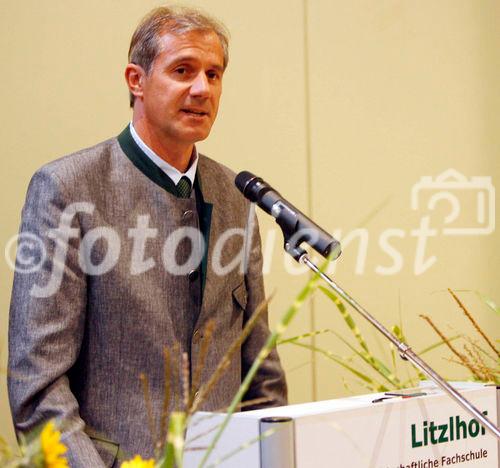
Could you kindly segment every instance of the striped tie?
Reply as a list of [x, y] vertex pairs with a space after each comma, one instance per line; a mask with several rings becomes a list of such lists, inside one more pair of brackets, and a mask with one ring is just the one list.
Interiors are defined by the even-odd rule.
[[183, 176], [180, 180], [176, 186], [178, 198], [188, 198], [190, 197], [191, 189], [191, 182], [189, 178], [185, 176]]

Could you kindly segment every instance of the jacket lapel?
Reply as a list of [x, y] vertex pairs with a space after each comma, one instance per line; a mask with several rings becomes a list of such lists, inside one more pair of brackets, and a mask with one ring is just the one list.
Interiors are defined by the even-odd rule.
[[204, 325], [207, 319], [211, 317], [214, 313], [215, 303], [221, 287], [228, 287], [231, 285], [226, 285], [227, 278], [221, 276], [215, 273], [212, 265], [214, 256], [214, 249], [224, 229], [230, 228], [225, 217], [231, 208], [230, 206], [224, 206], [228, 203], [224, 196], [224, 192], [223, 185], [228, 183], [220, 174], [220, 169], [205, 157], [199, 153], [199, 158], [197, 176], [202, 197], [202, 213], [206, 214], [207, 222], [206, 226], [207, 230], [207, 235], [204, 234], [207, 244], [202, 266], [205, 274], [205, 283], [203, 291], [201, 311], [197, 323], [197, 328]]

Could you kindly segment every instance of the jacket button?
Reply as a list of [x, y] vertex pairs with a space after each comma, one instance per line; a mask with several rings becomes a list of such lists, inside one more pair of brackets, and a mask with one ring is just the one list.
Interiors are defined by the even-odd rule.
[[182, 215], [182, 219], [187, 220], [189, 220], [193, 218], [194, 214], [195, 213], [191, 210], [186, 210]]
[[194, 282], [198, 277], [198, 270], [191, 270], [188, 275], [189, 281]]

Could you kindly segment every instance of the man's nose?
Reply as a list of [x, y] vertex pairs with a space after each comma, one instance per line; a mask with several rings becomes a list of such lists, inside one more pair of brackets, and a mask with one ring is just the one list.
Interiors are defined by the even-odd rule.
[[192, 83], [190, 91], [193, 96], [208, 97], [210, 92], [210, 87], [207, 76], [204, 72], [199, 72], [196, 76]]

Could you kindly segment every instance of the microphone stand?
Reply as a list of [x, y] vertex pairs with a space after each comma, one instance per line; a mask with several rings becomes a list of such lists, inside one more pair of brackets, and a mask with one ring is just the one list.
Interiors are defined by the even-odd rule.
[[309, 258], [307, 252], [292, 241], [289, 236], [285, 234], [285, 251], [291, 255], [296, 261], [305, 265], [312, 271], [319, 276], [327, 283], [329, 287], [348, 303], [369, 322], [397, 348], [402, 359], [409, 361], [419, 369], [426, 375], [438, 386], [476, 419], [493, 435], [500, 440], [500, 430], [478, 409], [469, 401], [465, 398], [435, 371], [412, 350], [410, 346], [402, 342], [388, 330], [373, 316], [353, 298], [314, 264]]
[[335, 259], [340, 255], [340, 243], [284, 199], [280, 194], [260, 178], [244, 170], [236, 176], [235, 184], [247, 199], [258, 204], [265, 211], [273, 217], [282, 230], [284, 238], [284, 250], [298, 262], [304, 264], [327, 283], [329, 287], [348, 303], [369, 322], [397, 348], [402, 359], [409, 361], [426, 375], [439, 387], [475, 418], [492, 434], [500, 441], [500, 430], [482, 413], [470, 402], [465, 398], [425, 362], [406, 344], [402, 342], [390, 332], [353, 298], [316, 266], [309, 258], [306, 251], [299, 246], [304, 242], [308, 244], [324, 257]]

